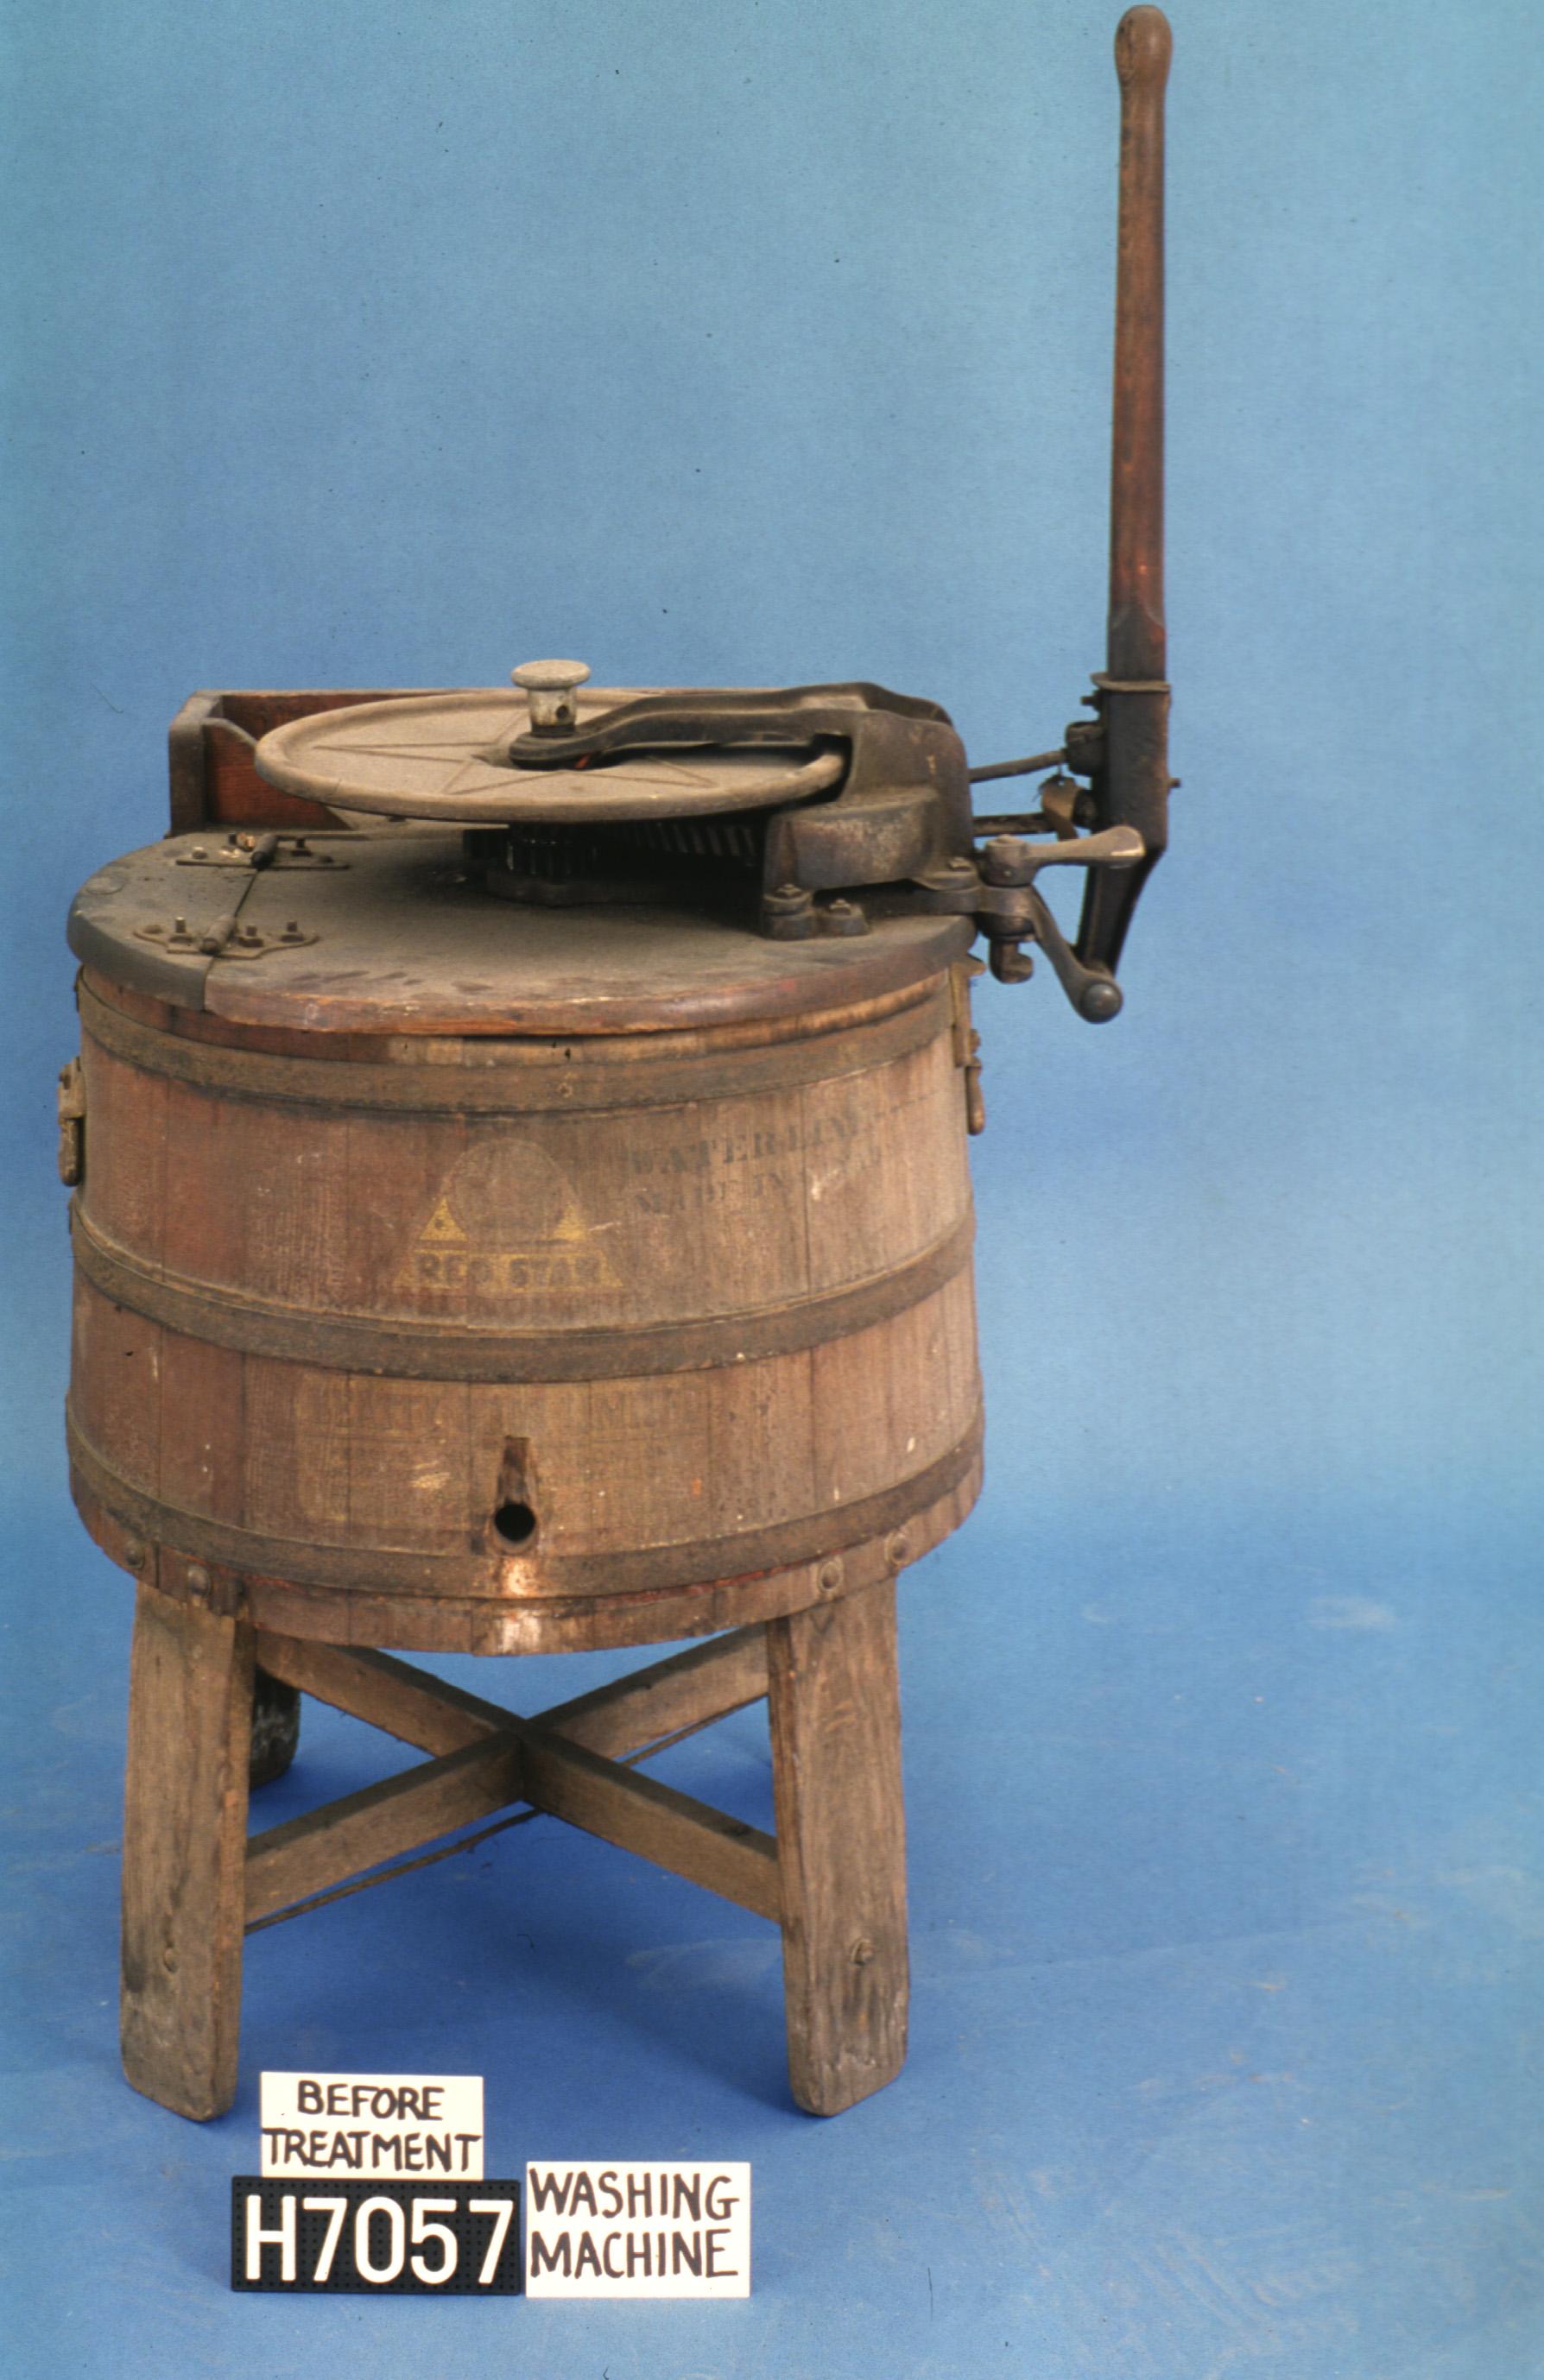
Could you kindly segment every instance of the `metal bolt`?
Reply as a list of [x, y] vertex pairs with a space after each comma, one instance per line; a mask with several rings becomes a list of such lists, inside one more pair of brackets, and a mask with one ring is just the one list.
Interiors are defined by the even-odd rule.
[[861, 1967], [872, 1962], [877, 1954], [874, 1944], [867, 1937], [859, 1937], [852, 1946], [850, 1956], [853, 1964]]
[[844, 1575], [844, 1566], [840, 1558], [832, 1558], [821, 1564], [817, 1574], [817, 1584], [822, 1593], [833, 1594], [841, 1586]]
[[187, 1571], [187, 1585], [189, 1595], [196, 1602], [208, 1599], [212, 1584], [209, 1571], [201, 1564], [191, 1564]]
[[186, 917], [178, 915], [174, 917], [173, 932], [178, 935], [187, 935], [188, 930]]
[[296, 856], [309, 856], [310, 846], [308, 838], [304, 836], [297, 836], [294, 840], [293, 848]]
[[147, 1548], [139, 1539], [130, 1537], [125, 1540], [123, 1550], [124, 1562], [131, 1571], [139, 1571], [144, 1567], [147, 1558]]
[[842, 917], [850, 917], [853, 913], [853, 903], [844, 898], [832, 900], [828, 905], [828, 915]]
[[885, 1548], [885, 1559], [892, 1568], [898, 1570], [909, 1560], [911, 1552], [911, 1542], [906, 1531], [900, 1530], [894, 1533], [887, 1541]]
[[207, 856], [206, 847], [201, 845], [192, 846], [190, 856], [196, 859], [204, 859]]
[[946, 870], [951, 874], [961, 875], [974, 872], [973, 864], [970, 859], [962, 856], [954, 856], [945, 862]]

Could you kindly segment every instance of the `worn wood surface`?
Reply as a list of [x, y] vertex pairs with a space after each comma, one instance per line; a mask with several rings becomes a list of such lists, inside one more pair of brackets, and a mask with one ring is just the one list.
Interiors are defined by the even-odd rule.
[[754, 1700], [767, 1690], [763, 1632], [748, 1629], [672, 1658], [570, 1700], [529, 1721], [383, 1654], [316, 1645], [263, 1633], [257, 1639], [263, 1666], [286, 1680], [441, 1757], [255, 1838], [249, 1856], [248, 1916], [257, 1917], [520, 1799], [770, 1915], [777, 1911], [776, 1864], [768, 1837], [653, 1780], [619, 1771], [597, 1754], [628, 1752]]
[[1164, 313], [1164, 98], [1173, 45], [1169, 25], [1159, 8], [1141, 5], [1126, 11], [1116, 34], [1115, 56], [1122, 98], [1107, 669], [1116, 680], [1163, 680], [1166, 670], [1163, 572]]
[[[377, 1651], [353, 1651], [262, 1633], [142, 1588], [136, 1633], [125, 1847], [123, 2036], [126, 2070], [139, 2088], [183, 2114], [207, 2117], [228, 2106], [235, 2091], [242, 1928], [515, 1803], [526, 1803], [783, 1924], [790, 2072], [796, 2099], [814, 2113], [833, 2113], [889, 2081], [906, 2055], [906, 1949], [894, 1589], [890, 1583], [673, 1657], [528, 1720]], [[418, 1766], [245, 1840], [246, 1767], [254, 1658], [272, 1674], [438, 1754]], [[769, 1694], [778, 1828], [776, 1839], [602, 1755], [645, 1745], [752, 1699]]]
[[[410, 825], [346, 832], [330, 820], [317, 832], [333, 864], [298, 866], [287, 856], [259, 871], [194, 863], [195, 835], [128, 852], [89, 878], [70, 907], [69, 947], [101, 979], [260, 1033], [408, 1038], [578, 1038], [730, 1028], [772, 1020], [798, 1020], [933, 981], [969, 948], [971, 921], [958, 916], [915, 914], [878, 917], [868, 933], [785, 941], [763, 938], [740, 922], [690, 906], [527, 907], [498, 899], [467, 880], [458, 834]], [[229, 941], [205, 954], [199, 939], [219, 917], [238, 910], [242, 929], [254, 928], [269, 944], [255, 959]], [[180, 913], [192, 931], [186, 946], [170, 930]], [[289, 945], [275, 941], [293, 919], [300, 938]]]
[[[200, 1559], [196, 1540], [206, 1535], [222, 1610], [242, 1610], [256, 1626], [326, 1644], [494, 1656], [655, 1645], [663, 1639], [698, 1639], [805, 1609], [830, 1590], [830, 1558], [812, 1559], [784, 1569], [666, 1590], [648, 1589], [529, 1601], [387, 1588], [365, 1563], [356, 1583], [331, 1586], [299, 1583], [293, 1565], [286, 1578], [255, 1575], [244, 1568], [246, 1555], [238, 1536], [185, 1513], [176, 1519], [182, 1553], [154, 1543], [154, 1531], [167, 1524], [166, 1507], [103, 1477], [79, 1439], [72, 1414], [68, 1422], [71, 1491], [84, 1523], [107, 1558], [176, 1596], [185, 1596], [188, 1561]], [[906, 1560], [916, 1560], [962, 1524], [980, 1489], [981, 1467], [979, 1438], [959, 1467], [950, 1462], [936, 1497], [925, 1478], [917, 1486], [926, 1499], [905, 1522]], [[896, 1529], [888, 1523], [881, 1533], [841, 1548], [841, 1593], [857, 1591], [894, 1574]]]
[[251, 1840], [247, 1853], [246, 1911], [249, 1924], [517, 1802], [523, 1802], [766, 1915], [776, 1917], [780, 1904], [776, 1851], [772, 1837], [699, 1801], [510, 1714], [500, 1730], [281, 1825]]
[[[79, 1317], [72, 1415], [79, 1464], [118, 1522], [238, 1580], [242, 1616], [285, 1630], [286, 1581], [298, 1591], [293, 1633], [457, 1650], [548, 1649], [720, 1628], [808, 1597], [796, 1572], [932, 1512], [941, 1535], [977, 1453], [979, 1400], [969, 1266], [964, 1085], [942, 979], [921, 992], [922, 1037], [889, 995], [860, 1014], [805, 1018], [822, 1071], [786, 1073], [786, 1020], [771, 1019], [766, 1075], [736, 1026], [723, 1049], [702, 1028], [668, 1062], [700, 1097], [659, 1100], [626, 1034], [587, 1046], [585, 1106], [568, 1112], [562, 1062], [506, 1066], [523, 1103], [509, 1112], [446, 1107], [444, 1084], [475, 1069], [465, 1040], [430, 1063], [392, 1063], [387, 1035], [359, 1067], [316, 1034], [333, 1095], [323, 1104], [287, 1097], [286, 1056], [258, 1049], [244, 1087], [240, 1050], [223, 1045], [213, 1084], [157, 1063], [160, 1048], [193, 1046], [134, 1020], [139, 1039], [84, 1033], [88, 1158], [79, 1205]], [[424, 1107], [350, 1107], [352, 1075], [395, 1077]], [[646, 1599], [711, 1587], [699, 1618]], [[534, 1524], [511, 1537], [498, 1515], [523, 1501]], [[636, 1599], [626, 1618], [586, 1620], [618, 1597]]]
[[123, 1871], [121, 2035], [125, 2072], [137, 2089], [184, 2116], [207, 2119], [229, 2107], [236, 2088], [244, 1909], [244, 1865], [253, 1651], [250, 1629], [141, 1588], [139, 1594], [131, 1670]]
[[909, 1991], [894, 1589], [888, 1584], [768, 1625], [769, 1694], [783, 1919], [785, 2000], [791, 2080], [796, 2100], [810, 2113], [832, 2115], [880, 2088], [896, 2073], [905, 2059]]
[[258, 1658], [270, 1672], [312, 1695], [422, 1751], [440, 1755], [484, 1741], [508, 1724], [507, 1710], [384, 1653], [329, 1645], [258, 1630]]
[[781, 1906], [777, 1850], [772, 1837], [654, 1779], [625, 1768], [539, 1727], [527, 1731], [524, 1744], [523, 1791], [532, 1805], [763, 1915], [777, 1918]]
[[[748, 1627], [666, 1658], [553, 1707], [540, 1716], [540, 1725], [600, 1753], [620, 1755], [741, 1707], [766, 1694], [766, 1658], [763, 1631]], [[258, 1658], [272, 1674], [425, 1751], [443, 1754], [482, 1740], [509, 1724], [510, 1712], [383, 1652], [349, 1650], [259, 1632]]]
[[246, 1915], [248, 1924], [525, 1798], [522, 1787], [522, 1746], [508, 1730], [396, 1774], [251, 1837], [246, 1852]]
[[748, 1705], [767, 1694], [767, 1660], [764, 1630], [752, 1626], [727, 1633], [549, 1708], [540, 1720], [545, 1730], [602, 1754], [621, 1755]]
[[170, 828], [175, 834], [211, 824], [299, 829], [333, 823], [329, 813], [313, 801], [301, 799], [261, 779], [252, 761], [254, 742], [273, 728], [310, 713], [348, 708], [385, 698], [385, 690], [243, 691], [200, 690], [186, 700], [169, 730]]

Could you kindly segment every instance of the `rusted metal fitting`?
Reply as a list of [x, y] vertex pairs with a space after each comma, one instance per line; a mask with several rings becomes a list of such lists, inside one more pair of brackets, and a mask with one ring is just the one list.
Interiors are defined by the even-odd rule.
[[57, 1158], [60, 1181], [68, 1187], [78, 1185], [84, 1176], [84, 1124], [86, 1103], [84, 1075], [79, 1057], [70, 1059], [58, 1074], [57, 1115], [59, 1133]]
[[820, 931], [811, 892], [792, 883], [786, 883], [764, 894], [761, 903], [762, 929], [770, 938], [783, 940], [808, 939]]
[[[1097, 719], [1070, 721], [1065, 730], [1064, 765], [1075, 775], [1094, 777], [1104, 765], [1105, 741], [1102, 721]], [[1097, 706], [1100, 697], [1084, 697], [1085, 701]]]

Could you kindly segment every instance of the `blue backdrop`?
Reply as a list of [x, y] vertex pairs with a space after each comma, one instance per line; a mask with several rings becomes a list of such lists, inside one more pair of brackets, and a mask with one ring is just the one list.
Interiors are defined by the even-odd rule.
[[[5, 1114], [14, 1326], [6, 1403], [13, 1889], [1, 2175], [18, 2373], [423, 2373], [950, 2380], [979, 2371], [1134, 2380], [1484, 2380], [1544, 2372], [1538, 2136], [1539, 1296], [1538, 993], [1540, 21], [1532, 6], [1179, 0], [1171, 103], [1170, 613], [1178, 795], [1173, 854], [1143, 904], [1116, 1026], [1078, 1026], [1049, 982], [980, 998], [991, 1124], [977, 1153], [991, 1485], [974, 1523], [906, 1585], [906, 1682], [918, 2007], [904, 2081], [832, 2126], [794, 2117], [783, 2093], [774, 1941], [749, 1919], [544, 1824], [253, 1945], [238, 2107], [200, 2131], [133, 2097], [115, 2070], [115, 1865], [128, 1594], [69, 1514], [60, 1445], [68, 1267], [50, 1120], [53, 1072], [75, 1047], [62, 917], [79, 879], [164, 825], [164, 725], [192, 686], [490, 683], [530, 652], [579, 652], [613, 683], [868, 677], [943, 700], [979, 760], [1052, 743], [1100, 655], [1115, 119], [1111, 8], [907, 0], [343, 6], [340, 0], [17, 0], [6, 42], [8, 603]], [[494, 2155], [749, 2155], [757, 2166], [759, 2288], [748, 2307], [490, 2307], [233, 2300], [223, 2284], [224, 2178], [254, 2157], [256, 2070], [298, 2063], [485, 2071]], [[766, 1821], [765, 1739], [748, 1717], [679, 1752], [669, 1773]], [[275, 1814], [378, 1773], [379, 1744], [318, 1715]]]

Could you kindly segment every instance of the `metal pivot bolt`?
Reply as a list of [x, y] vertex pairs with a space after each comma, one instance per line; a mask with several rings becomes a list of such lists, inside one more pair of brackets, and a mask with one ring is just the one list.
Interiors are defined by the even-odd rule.
[[565, 734], [576, 725], [575, 691], [591, 677], [589, 666], [575, 661], [549, 660], [520, 663], [511, 673], [513, 683], [527, 693], [531, 734], [539, 735]]

